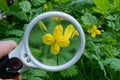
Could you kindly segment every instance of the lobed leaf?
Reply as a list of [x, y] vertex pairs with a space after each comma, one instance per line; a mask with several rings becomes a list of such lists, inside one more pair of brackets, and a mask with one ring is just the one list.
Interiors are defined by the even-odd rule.
[[72, 66], [66, 70], [60, 72], [63, 77], [68, 77], [66, 78], [74, 76], [78, 74], [78, 72], [75, 65], [73, 66]]
[[110, 7], [109, 2], [108, 0], [94, 0], [94, 4], [97, 6], [93, 8], [94, 11], [100, 13], [104, 15], [106, 15], [107, 12]]
[[6, 0], [0, 0], [0, 9], [4, 11], [7, 11], [8, 9], [8, 8]]
[[46, 0], [30, 0], [33, 5], [36, 6], [40, 6], [41, 4], [46, 2]]
[[98, 21], [96, 17], [89, 13], [85, 13], [81, 18], [81, 19], [85, 25], [92, 25], [97, 24]]
[[104, 62], [103, 61], [104, 65], [109, 65], [110, 63], [110, 67], [116, 71], [120, 71], [120, 59], [114, 58], [110, 58], [106, 59]]
[[32, 6], [30, 2], [28, 1], [23, 1], [19, 3], [19, 5], [22, 10], [22, 11], [27, 12], [29, 12], [30, 11]]

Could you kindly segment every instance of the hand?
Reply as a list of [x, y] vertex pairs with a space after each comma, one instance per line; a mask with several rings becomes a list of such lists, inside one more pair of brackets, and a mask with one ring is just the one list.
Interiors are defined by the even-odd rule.
[[[8, 41], [0, 41], [0, 59], [5, 56], [13, 50], [17, 45], [15, 41], [10, 40]], [[1, 79], [0, 77], [0, 80], [21, 80], [19, 75], [16, 79]]]

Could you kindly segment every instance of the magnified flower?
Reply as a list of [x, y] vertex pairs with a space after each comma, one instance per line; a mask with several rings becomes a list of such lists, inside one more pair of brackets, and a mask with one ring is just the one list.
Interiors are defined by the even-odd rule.
[[69, 40], [74, 30], [74, 27], [72, 25], [68, 25], [65, 30], [63, 35], [63, 29], [62, 25], [57, 25], [54, 29], [53, 34], [48, 33], [43, 36], [42, 39], [44, 43], [44, 44], [49, 45], [51, 45], [51, 53], [54, 55], [58, 55], [60, 51], [61, 46], [62, 48], [67, 47], [70, 45], [70, 41]]
[[96, 25], [93, 25], [92, 29], [88, 29], [87, 31], [89, 34], [90, 32], [92, 37], [96, 37], [97, 34], [101, 34], [101, 31], [97, 29]]

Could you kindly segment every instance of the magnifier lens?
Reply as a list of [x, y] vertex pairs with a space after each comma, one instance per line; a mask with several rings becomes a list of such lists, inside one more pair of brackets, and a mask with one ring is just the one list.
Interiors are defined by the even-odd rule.
[[51, 16], [53, 17], [49, 17], [39, 21], [37, 23], [33, 28], [31, 31], [29, 38], [29, 45], [30, 51], [34, 58], [40, 62], [41, 63], [46, 64], [44, 65], [54, 66], [58, 66], [66, 63], [72, 59], [75, 55], [79, 47], [80, 43], [79, 33], [78, 32], [75, 26], [64, 18], [55, 16]]

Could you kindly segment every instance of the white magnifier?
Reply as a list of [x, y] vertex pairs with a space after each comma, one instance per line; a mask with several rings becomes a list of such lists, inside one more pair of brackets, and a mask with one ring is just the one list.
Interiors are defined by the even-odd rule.
[[[3, 77], [4, 79], [4, 74], [9, 74], [9, 76], [11, 72], [12, 76], [14, 73], [14, 75], [18, 73], [18, 74], [30, 68], [38, 68], [43, 69], [49, 71], [58, 71], [63, 70], [71, 66], [77, 62], [81, 56], [83, 52], [85, 44], [85, 38], [83, 30], [78, 21], [68, 14], [64, 13], [65, 12], [53, 11], [49, 11], [51, 12], [46, 12], [39, 15], [32, 20], [28, 25], [27, 29], [26, 29], [22, 40], [18, 46], [7, 56], [3, 59], [0, 60], [0, 77]], [[10, 66], [11, 65], [13, 66]]]

